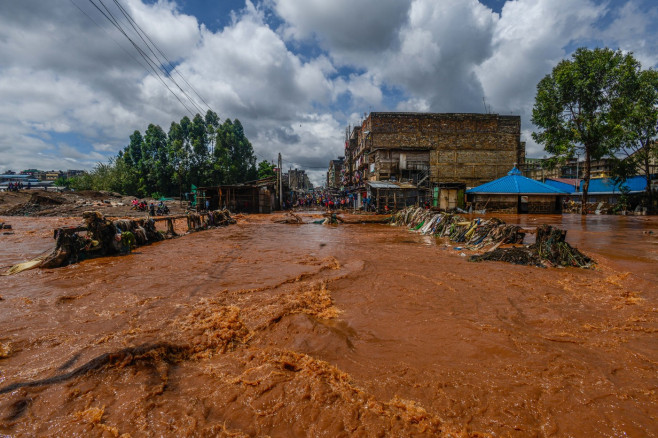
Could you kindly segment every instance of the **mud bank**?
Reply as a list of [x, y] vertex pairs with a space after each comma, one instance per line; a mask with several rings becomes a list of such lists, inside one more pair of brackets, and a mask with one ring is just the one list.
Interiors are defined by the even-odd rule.
[[[91, 260], [55, 270], [30, 271], [0, 279], [0, 433], [12, 436], [119, 436], [125, 433], [135, 436], [374, 436], [650, 436], [656, 434], [658, 296], [658, 239], [646, 232], [658, 229], [655, 218], [596, 218], [596, 222], [549, 216], [548, 221], [569, 230], [570, 241], [597, 259], [597, 269], [587, 271], [574, 269], [551, 270], [498, 263], [472, 264], [441, 240], [385, 225], [293, 225], [273, 223], [271, 216], [246, 216], [236, 225], [150, 245], [126, 256]], [[10, 218], [15, 231], [10, 252], [3, 249], [0, 264], [14, 263], [42, 252], [52, 229], [67, 220]], [[530, 216], [515, 219], [525, 227], [537, 219]]]

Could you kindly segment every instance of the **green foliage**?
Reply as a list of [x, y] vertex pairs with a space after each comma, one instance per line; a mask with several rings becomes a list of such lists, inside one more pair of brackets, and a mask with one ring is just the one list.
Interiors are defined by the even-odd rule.
[[613, 209], [614, 212], [623, 211], [627, 211], [630, 205], [630, 190], [627, 186], [623, 185], [619, 188], [620, 195], [617, 203]]
[[627, 81], [632, 80], [640, 69], [639, 64], [632, 55], [608, 49], [594, 49], [578, 48], [570, 60], [561, 61], [552, 72], [539, 82], [532, 114], [532, 122], [541, 129], [532, 134], [533, 138], [544, 146], [546, 151], [556, 157], [572, 158], [583, 153], [585, 161], [584, 172], [583, 196], [586, 200], [589, 183], [591, 160], [597, 160], [614, 154], [625, 135], [625, 130], [622, 122], [630, 102], [627, 96]]
[[71, 184], [71, 180], [68, 178], [60, 176], [54, 181], [54, 185], [58, 187], [61, 187], [70, 188]]
[[647, 189], [645, 194], [650, 213], [654, 211], [653, 200], [653, 195], [650, 189], [651, 160], [658, 159], [658, 146], [656, 142], [658, 135], [658, 72], [650, 69], [637, 72], [635, 76], [628, 77], [625, 82], [623, 112], [618, 113], [618, 120], [625, 130], [621, 141], [619, 150], [621, 157], [613, 168], [613, 176], [617, 179], [622, 180], [640, 174], [646, 175], [647, 181]]
[[151, 195], [168, 196], [177, 195], [189, 189], [190, 185], [203, 186], [238, 183], [257, 179], [256, 160], [251, 143], [246, 138], [242, 125], [237, 119], [233, 121], [227, 119], [222, 125], [216, 113], [208, 111], [204, 118], [197, 114], [191, 121], [186, 115], [179, 123], [172, 122], [167, 134], [159, 125], [150, 124], [143, 135], [137, 130], [131, 135], [129, 144], [106, 164], [100, 163], [89, 173], [74, 178], [71, 183], [72, 187], [79, 190], [109, 190], [140, 197], [146, 197]]
[[264, 160], [258, 163], [258, 178], [261, 179], [267, 178], [275, 176], [275, 172], [274, 171], [275, 165], [265, 160]]

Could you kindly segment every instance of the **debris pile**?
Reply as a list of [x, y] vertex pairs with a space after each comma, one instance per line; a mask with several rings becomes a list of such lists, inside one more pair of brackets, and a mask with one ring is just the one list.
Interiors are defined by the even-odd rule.
[[567, 232], [544, 224], [537, 228], [536, 242], [531, 247], [536, 250], [539, 257], [543, 260], [558, 266], [567, 266], [582, 267], [589, 266], [594, 263], [590, 258], [583, 254], [578, 250], [570, 245], [565, 241]]
[[546, 225], [539, 226], [536, 232], [536, 241], [533, 245], [499, 248], [502, 244], [522, 244], [526, 232], [518, 225], [510, 225], [497, 218], [477, 218], [470, 220], [451, 213], [437, 213], [421, 208], [411, 207], [398, 212], [391, 221], [392, 225], [406, 226], [423, 234], [429, 234], [448, 238], [453, 242], [462, 244], [463, 249], [474, 250], [486, 250], [483, 254], [470, 256], [470, 261], [504, 261], [517, 264], [535, 266], [567, 266], [588, 268], [595, 264], [592, 260], [565, 241], [566, 231]]
[[[129, 253], [133, 248], [175, 237], [179, 235], [174, 231], [173, 218], [165, 218], [167, 231], [163, 232], [156, 229], [155, 220], [151, 218], [113, 219], [107, 218], [97, 211], [89, 211], [82, 214], [85, 224], [78, 227], [67, 227], [59, 228], [54, 231], [56, 246], [50, 254], [11, 267], [4, 275], [9, 275], [37, 267], [44, 268], [53, 268], [65, 266], [88, 258]], [[187, 216], [188, 226], [188, 232], [232, 224], [236, 222], [227, 210], [207, 212], [203, 215], [192, 213]]]
[[284, 216], [284, 218], [282, 219], [274, 220], [275, 223], [290, 224], [303, 224], [303, 221], [301, 217], [291, 212], [287, 212]]
[[210, 211], [204, 214], [190, 213], [187, 215], [188, 231], [198, 231], [206, 229], [210, 227], [226, 226], [237, 223], [235, 219], [231, 218], [229, 211], [225, 208], [224, 210]]
[[[100, 213], [95, 211], [83, 212], [83, 218], [85, 222], [85, 227], [60, 228], [55, 231], [56, 247], [43, 261], [39, 266], [43, 268], [54, 268], [68, 265], [92, 257], [112, 255], [130, 252], [133, 248], [166, 239], [165, 234], [156, 230], [155, 223], [152, 219], [123, 219], [111, 220], [105, 217]], [[86, 235], [79, 234], [86, 230]]]
[[466, 219], [459, 215], [448, 213], [437, 213], [421, 208], [410, 207], [399, 212], [393, 217], [392, 224], [400, 226], [405, 225], [423, 234], [449, 238], [452, 242], [462, 243], [464, 248], [472, 250], [478, 250], [486, 247], [497, 246], [504, 243], [513, 244], [521, 243], [525, 235], [523, 229], [516, 225], [509, 225], [496, 218], [486, 219], [478, 218], [471, 220]]
[[7, 211], [4, 215], [15, 216], [32, 215], [32, 214], [57, 206], [61, 205], [65, 202], [64, 198], [55, 193], [41, 192], [35, 192], [31, 194], [29, 201], [24, 204], [15, 206]]

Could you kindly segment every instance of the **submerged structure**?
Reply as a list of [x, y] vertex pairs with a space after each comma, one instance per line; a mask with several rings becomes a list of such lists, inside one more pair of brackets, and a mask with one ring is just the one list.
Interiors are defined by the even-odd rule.
[[465, 249], [484, 252], [470, 257], [469, 261], [504, 261], [522, 265], [549, 267], [556, 266], [590, 268], [595, 262], [566, 242], [566, 231], [547, 225], [540, 225], [536, 231], [536, 241], [533, 245], [515, 246], [500, 248], [505, 244], [522, 244], [526, 233], [531, 232], [517, 225], [507, 224], [499, 218], [483, 218], [467, 219], [458, 215], [447, 213], [437, 213], [427, 209], [410, 207], [397, 213], [392, 219], [392, 225], [406, 226], [423, 234], [447, 238], [451, 241], [460, 245], [458, 249]]
[[[89, 211], [83, 213], [84, 224], [76, 227], [64, 227], [55, 229], [53, 235], [56, 242], [55, 248], [48, 254], [13, 266], [1, 275], [9, 275], [36, 268], [56, 268], [79, 262], [85, 259], [129, 253], [135, 248], [178, 236], [174, 228], [174, 219], [185, 219], [187, 223], [187, 232], [198, 231], [214, 227], [231, 225], [236, 222], [227, 210], [210, 211], [203, 214], [191, 213], [187, 215], [154, 218], [124, 219], [107, 218], [97, 211]], [[166, 223], [166, 231], [160, 231], [156, 229], [156, 221], [162, 221]]]
[[503, 177], [466, 191], [475, 209], [483, 209], [503, 213], [562, 213], [562, 198], [570, 194], [560, 189], [523, 176], [516, 166]]

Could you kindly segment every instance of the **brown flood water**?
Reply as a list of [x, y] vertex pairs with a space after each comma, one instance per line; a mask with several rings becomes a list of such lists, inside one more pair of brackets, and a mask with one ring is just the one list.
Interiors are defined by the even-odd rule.
[[[446, 242], [385, 225], [291, 225], [271, 223], [272, 216], [250, 216], [227, 228], [206, 231], [144, 247], [127, 256], [91, 260], [56, 270], [33, 270], [0, 280], [0, 436], [319, 436], [531, 436], [642, 437], [658, 435], [658, 217], [506, 216], [503, 220], [531, 226], [545, 221], [569, 229], [567, 240], [599, 262], [595, 270], [545, 269], [497, 263], [470, 263]], [[53, 246], [52, 227], [78, 223], [77, 219], [9, 218], [16, 235], [0, 235], [0, 266], [31, 258]]]

